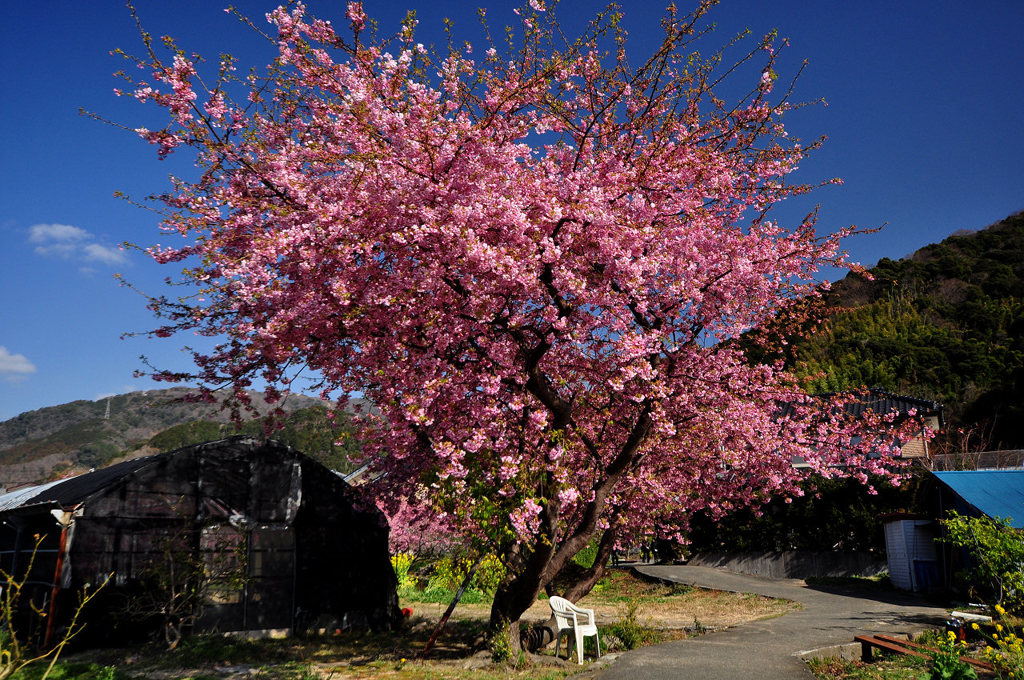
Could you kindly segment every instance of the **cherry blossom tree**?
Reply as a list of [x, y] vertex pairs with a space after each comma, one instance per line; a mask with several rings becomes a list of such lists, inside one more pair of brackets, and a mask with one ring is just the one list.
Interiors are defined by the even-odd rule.
[[[268, 14], [276, 57], [264, 74], [239, 75], [227, 56], [214, 77], [201, 78], [202, 62], [173, 47], [166, 59], [152, 43], [138, 61], [148, 75], [121, 92], [168, 111], [166, 128], [136, 131], [164, 156], [189, 150], [197, 158], [197, 177], [176, 179], [164, 202], [163, 229], [180, 243], [147, 249], [157, 262], [181, 266], [195, 296], [152, 298], [161, 336], [193, 331], [221, 339], [214, 352], [195, 354], [195, 374], [157, 373], [164, 380], [199, 379], [209, 390], [229, 385], [241, 402], [255, 380], [267, 385], [272, 399], [290, 391], [299, 375], [314, 375], [323, 396], [343, 406], [347, 395], [359, 393], [376, 407], [362, 422], [377, 494], [394, 507], [415, 498], [464, 535], [500, 557], [508, 572], [493, 601], [491, 625], [509, 628], [515, 646], [520, 616], [584, 546], [599, 540], [596, 566], [570, 589], [571, 599], [589, 590], [616, 542], [658, 531], [673, 535], [697, 509], [715, 514], [799, 491], [794, 456], [822, 475], [888, 473], [894, 438], [878, 436], [881, 418], [851, 420], [840, 405], [811, 400], [777, 362], [750, 362], [740, 338], [819, 293], [813, 278], [822, 266], [844, 265], [839, 243], [851, 230], [819, 236], [813, 216], [789, 227], [770, 219], [773, 204], [812, 188], [786, 179], [812, 148], [788, 138], [782, 124], [793, 87], [777, 87], [775, 38], [753, 41], [732, 67], [723, 68], [725, 48], [701, 56], [695, 45], [706, 33], [707, 1], [689, 15], [668, 9], [658, 51], [634, 66], [617, 12], [600, 14], [578, 40], [567, 41], [541, 0], [531, 0], [505, 44], [461, 45], [439, 55], [417, 43], [411, 17], [389, 41], [372, 37], [361, 2], [349, 2], [345, 32], [307, 14], [302, 4]], [[716, 92], [748, 75], [751, 86], [731, 102]]]

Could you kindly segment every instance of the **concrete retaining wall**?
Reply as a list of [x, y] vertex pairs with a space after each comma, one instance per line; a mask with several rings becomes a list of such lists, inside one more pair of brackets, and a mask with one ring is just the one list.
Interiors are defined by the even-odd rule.
[[887, 564], [884, 556], [861, 552], [854, 553], [836, 552], [787, 551], [783, 552], [735, 553], [699, 553], [690, 558], [687, 565], [717, 567], [740, 573], [772, 578], [793, 578], [861, 576], [873, 576], [887, 571]]

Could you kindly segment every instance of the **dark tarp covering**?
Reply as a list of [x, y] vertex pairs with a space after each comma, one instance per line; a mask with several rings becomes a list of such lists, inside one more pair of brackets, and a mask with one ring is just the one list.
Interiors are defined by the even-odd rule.
[[111, 636], [135, 632], [140, 628], [117, 603], [144, 593], [171, 551], [179, 561], [199, 564], [209, 572], [228, 567], [239, 574], [234, 583], [207, 594], [194, 628], [198, 630], [239, 631], [282, 629], [390, 628], [399, 618], [395, 577], [389, 561], [387, 524], [380, 512], [361, 503], [356, 492], [335, 473], [287, 446], [240, 436], [129, 461], [56, 483], [7, 495], [8, 504], [0, 504], [0, 567], [18, 574], [28, 562], [35, 534], [45, 537], [32, 569], [36, 605], [49, 609], [55, 592], [58, 615], [72, 608], [79, 589], [113, 575], [113, 582], [85, 615], [92, 631], [105, 630]]

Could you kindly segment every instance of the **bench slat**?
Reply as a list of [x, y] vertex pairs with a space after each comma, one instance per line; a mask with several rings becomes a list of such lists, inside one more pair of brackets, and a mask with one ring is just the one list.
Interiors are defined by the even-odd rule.
[[928, 659], [930, 656], [910, 648], [904, 645], [900, 642], [892, 642], [880, 639], [876, 636], [856, 636], [855, 641], [860, 642], [862, 646], [862, 660], [868, 664], [873, 660], [871, 648], [874, 647], [887, 651]]
[[[874, 635], [861, 635], [854, 638], [856, 642], [860, 642], [862, 647], [862, 662], [871, 663], [873, 659], [871, 649], [876, 648], [883, 650], [928, 659], [932, 658], [930, 654], [922, 653], [922, 651], [934, 652], [939, 651], [934, 648], [918, 643], [881, 634]], [[988, 674], [994, 674], [994, 666], [990, 663], [969, 657], [964, 656], [960, 658], [973, 667]]]
[[[878, 639], [912, 647], [916, 649], [922, 649], [934, 652], [934, 648], [918, 643], [910, 641], [905, 641], [882, 634], [877, 634], [874, 636]], [[994, 667], [991, 663], [971, 657], [963, 656], [962, 660], [977, 668], [994, 672]]]

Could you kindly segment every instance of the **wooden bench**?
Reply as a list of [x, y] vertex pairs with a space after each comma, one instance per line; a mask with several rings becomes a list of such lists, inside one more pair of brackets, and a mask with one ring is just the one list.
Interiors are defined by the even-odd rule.
[[[935, 648], [907, 640], [881, 634], [856, 636], [855, 641], [861, 643], [862, 651], [862, 662], [871, 663], [873, 659], [871, 649], [876, 648], [884, 651], [930, 659], [931, 653], [938, 652]], [[977, 670], [981, 675], [995, 675], [994, 667], [991, 663], [969, 657], [963, 655], [962, 660]]]
[[860, 635], [855, 637], [855, 641], [861, 643], [861, 658], [864, 663], [871, 663], [873, 660], [873, 647], [885, 651], [930, 659], [931, 657], [927, 654], [912, 648], [907, 641], [880, 635]]

